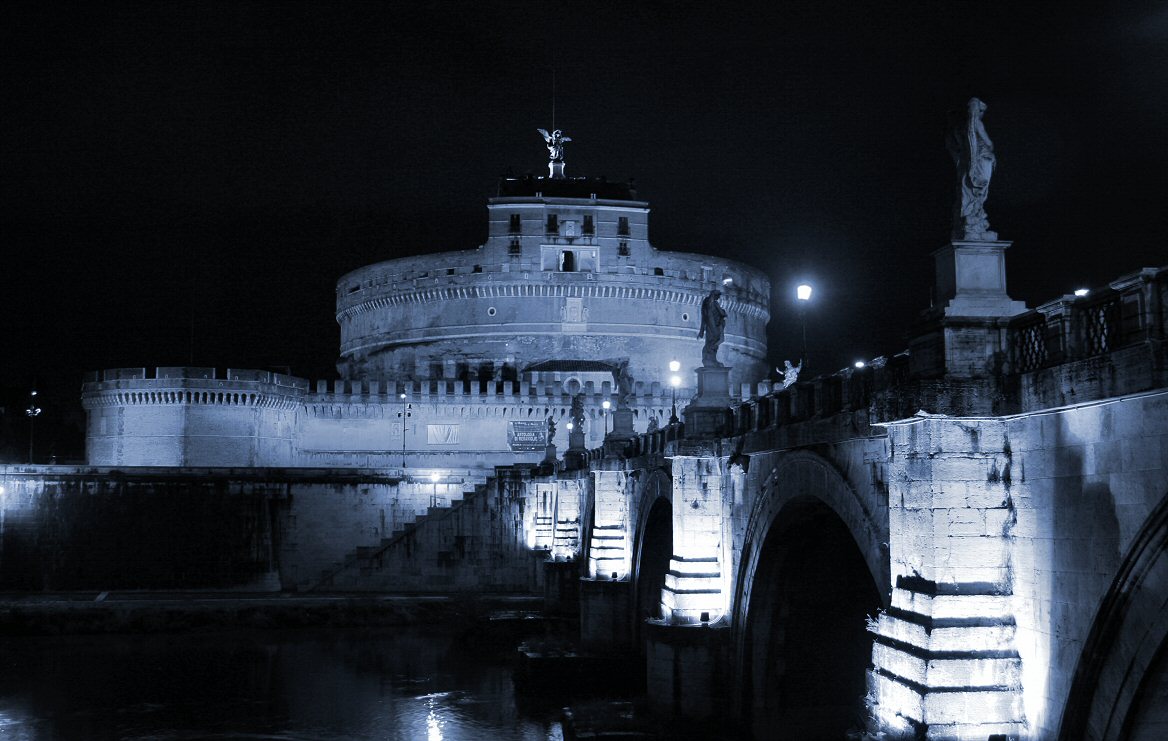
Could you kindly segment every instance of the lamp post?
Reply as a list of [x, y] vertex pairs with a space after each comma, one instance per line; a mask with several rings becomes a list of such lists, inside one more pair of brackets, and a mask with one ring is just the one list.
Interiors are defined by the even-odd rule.
[[800, 373], [805, 373], [805, 368], [807, 357], [806, 324], [805, 317], [805, 308], [811, 297], [812, 293], [812, 287], [808, 284], [799, 284], [796, 289], [796, 295], [798, 302], [802, 336], [802, 350], [800, 364], [803, 369]]
[[611, 401], [607, 399], [602, 401], [602, 406], [604, 418], [604, 426], [605, 437], [607, 437], [609, 431], [608, 422], [608, 413], [611, 407]]
[[671, 360], [669, 364], [669, 368], [671, 375], [669, 380], [671, 388], [671, 392], [672, 398], [670, 424], [678, 424], [679, 420], [676, 407], [676, 392], [681, 382], [680, 376], [678, 374], [680, 367], [680, 362], [676, 360]]
[[36, 398], [38, 393], [35, 389], [30, 392], [30, 400], [28, 408], [26, 408], [25, 413], [29, 418], [30, 422], [29, 443], [29, 464], [33, 464], [34, 446], [35, 420], [43, 411], [36, 403]]
[[[407, 403], [402, 410], [396, 415], [401, 419], [402, 431], [402, 468], [406, 468], [406, 420], [412, 417], [412, 404]], [[399, 398], [403, 400], [406, 398], [406, 393], [401, 393]]]

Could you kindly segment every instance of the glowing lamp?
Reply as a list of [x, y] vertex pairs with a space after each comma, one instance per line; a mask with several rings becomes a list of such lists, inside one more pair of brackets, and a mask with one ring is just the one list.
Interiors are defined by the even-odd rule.
[[797, 299], [801, 301], [809, 301], [812, 294], [812, 287], [807, 284], [800, 284], [796, 289]]
[[681, 380], [680, 376], [676, 375], [672, 375], [670, 379], [670, 384], [673, 388], [677, 388], [680, 386]]
[[669, 370], [673, 373], [677, 373], [680, 369], [680, 362], [676, 360], [671, 360], [669, 364]]
[[1089, 289], [1085, 288], [1075, 289], [1073, 293], [1077, 297], [1086, 297], [1089, 293]]
[[570, 433], [574, 428], [574, 426], [572, 422], [568, 422], [566, 426], [567, 429]]
[[606, 411], [607, 411], [611, 408], [611, 404], [610, 400], [605, 399], [602, 403], [602, 408]]
[[399, 395], [399, 398], [404, 400], [406, 398], [406, 394], [404, 392]]
[[429, 476], [431, 482], [436, 483], [441, 480], [441, 475], [437, 472], [432, 472]]
[[861, 369], [865, 367], [865, 362], [861, 360], [854, 363], [854, 367], [857, 369]]
[[733, 282], [733, 278], [729, 277], [722, 279], [722, 285], [724, 286], [728, 286], [732, 284]]

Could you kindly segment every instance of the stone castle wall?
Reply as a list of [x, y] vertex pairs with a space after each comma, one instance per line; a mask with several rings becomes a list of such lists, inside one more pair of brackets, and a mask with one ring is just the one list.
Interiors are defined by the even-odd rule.
[[[729, 316], [719, 358], [732, 368], [732, 382], [755, 382], [767, 375], [765, 328], [769, 317], [769, 281], [762, 272], [740, 263], [707, 255], [656, 250], [648, 241], [648, 207], [643, 202], [537, 197], [493, 199], [490, 203], [489, 238], [479, 249], [397, 259], [366, 266], [341, 277], [337, 285], [337, 319], [341, 329], [341, 376], [357, 379], [504, 378], [532, 364], [551, 359], [628, 359], [634, 379], [663, 380], [669, 360], [680, 360], [685, 368], [700, 365], [702, 343], [697, 340], [701, 302], [715, 287], [723, 292], [721, 303]], [[580, 231], [585, 216], [593, 217], [591, 233]], [[619, 234], [621, 218], [627, 219], [625, 234]], [[547, 222], [556, 216], [554, 233]]]
[[[318, 382], [313, 393], [307, 380], [268, 372], [229, 369], [220, 375], [210, 368], [141, 368], [106, 371], [92, 375], [83, 388], [83, 404], [88, 412], [87, 435], [88, 464], [118, 466], [292, 466], [350, 468], [400, 468], [403, 464], [402, 412], [409, 406], [405, 427], [405, 463], [406, 467], [488, 471], [499, 465], [540, 462], [545, 451], [513, 451], [508, 437], [512, 422], [541, 422], [550, 417], [558, 423], [554, 443], [561, 452], [568, 447], [567, 424], [573, 381], [464, 383], [452, 381], [409, 382], [353, 381]], [[636, 382], [632, 404], [635, 431], [645, 432], [654, 416], [663, 426], [671, 416], [672, 391], [657, 383]], [[584, 395], [586, 447], [598, 447], [611, 423], [601, 405], [607, 399], [614, 410], [617, 401], [610, 383], [584, 382], [578, 388]], [[680, 410], [694, 391], [681, 387], [676, 395]], [[742, 388], [743, 395], [752, 396], [755, 389]]]

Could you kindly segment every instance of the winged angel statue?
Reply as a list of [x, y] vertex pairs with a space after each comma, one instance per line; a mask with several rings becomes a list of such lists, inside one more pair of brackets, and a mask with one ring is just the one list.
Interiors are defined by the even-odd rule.
[[563, 162], [564, 158], [563, 153], [563, 144], [573, 141], [570, 137], [564, 136], [562, 130], [556, 129], [551, 133], [541, 127], [536, 130], [541, 134], [545, 141], [549, 154], [550, 162]]

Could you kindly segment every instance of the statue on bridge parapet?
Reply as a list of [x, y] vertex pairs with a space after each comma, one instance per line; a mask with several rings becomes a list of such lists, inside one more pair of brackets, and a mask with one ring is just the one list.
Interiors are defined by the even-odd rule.
[[697, 336], [705, 339], [702, 355], [703, 366], [707, 368], [720, 368], [725, 367], [717, 359], [717, 351], [724, 338], [724, 330], [727, 314], [719, 303], [721, 292], [715, 288], [701, 303], [701, 327]]
[[992, 143], [982, 123], [982, 116], [988, 106], [976, 97], [969, 100], [964, 112], [953, 111], [950, 115], [950, 128], [946, 143], [957, 169], [957, 199], [955, 203], [952, 239], [960, 241], [997, 241], [997, 234], [989, 230], [989, 222], [984, 207], [991, 178], [996, 167], [996, 159]]
[[803, 364], [802, 359], [798, 366], [793, 366], [789, 360], [784, 360], [785, 370], [776, 369], [776, 371], [782, 379], [782, 389], [786, 389], [793, 385], [797, 380]]

